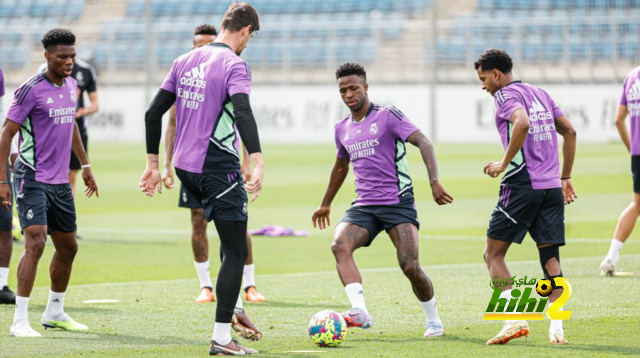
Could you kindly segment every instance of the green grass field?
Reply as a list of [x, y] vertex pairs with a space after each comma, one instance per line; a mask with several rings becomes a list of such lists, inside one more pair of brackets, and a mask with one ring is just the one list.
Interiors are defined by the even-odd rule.
[[[359, 250], [356, 259], [362, 271], [367, 304], [376, 322], [370, 331], [352, 330], [338, 349], [317, 349], [306, 334], [309, 318], [322, 309], [342, 311], [350, 307], [335, 269], [330, 247], [332, 231], [314, 231], [309, 218], [322, 199], [336, 151], [330, 146], [265, 146], [265, 186], [260, 198], [250, 206], [250, 229], [274, 223], [312, 231], [308, 238], [253, 238], [258, 289], [269, 298], [267, 303], [244, 305], [264, 334], [262, 342], [247, 344], [265, 356], [306, 356], [285, 351], [318, 350], [321, 357], [516, 356], [594, 356], [639, 355], [640, 344], [636, 339], [640, 314], [638, 307], [640, 264], [640, 247], [636, 232], [624, 248], [619, 267], [639, 274], [628, 278], [606, 278], [599, 276], [598, 266], [608, 247], [618, 215], [631, 199], [630, 159], [621, 145], [579, 145], [573, 179], [580, 198], [566, 209], [567, 246], [561, 250], [564, 276], [573, 284], [574, 293], [565, 308], [574, 312], [564, 326], [569, 346], [550, 347], [547, 335], [548, 321], [532, 321], [530, 338], [514, 340], [507, 346], [485, 346], [485, 341], [500, 330], [501, 322], [481, 321], [492, 292], [482, 256], [487, 223], [497, 199], [499, 181], [483, 175], [482, 168], [487, 162], [501, 159], [502, 149], [497, 145], [437, 145], [441, 181], [456, 200], [451, 206], [439, 207], [431, 200], [426, 171], [416, 150], [411, 149], [409, 158], [421, 224], [420, 258], [423, 266], [434, 282], [440, 314], [446, 326], [446, 337], [424, 340], [424, 315], [397, 264], [394, 249], [386, 235], [380, 235], [370, 248]], [[138, 178], [144, 168], [144, 145], [91, 144], [91, 161], [100, 189], [100, 198], [81, 198], [77, 201], [79, 234], [83, 235], [65, 303], [66, 312], [92, 329], [87, 334], [45, 330], [39, 324], [48, 293], [48, 264], [54, 249], [50, 242], [42, 259], [30, 305], [31, 326], [44, 335], [41, 339], [15, 339], [8, 336], [14, 310], [13, 306], [0, 306], [0, 356], [154, 356], [165, 357], [206, 356], [213, 325], [215, 304], [193, 304], [199, 288], [191, 254], [189, 212], [176, 207], [178, 197], [175, 189], [149, 199], [138, 191]], [[507, 258], [513, 275], [541, 278], [541, 271], [535, 246], [529, 238], [520, 246], [514, 245]], [[333, 204], [332, 219], [335, 224], [354, 196], [353, 177], [349, 178]], [[14, 245], [10, 286], [15, 289], [15, 275], [23, 244]], [[216, 271], [218, 241], [211, 228], [212, 273]], [[116, 304], [84, 304], [83, 300], [118, 299]]]

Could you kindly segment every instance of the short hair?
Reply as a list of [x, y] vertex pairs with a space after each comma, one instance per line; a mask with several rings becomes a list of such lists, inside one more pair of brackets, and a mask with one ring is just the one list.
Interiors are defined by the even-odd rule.
[[221, 25], [221, 29], [233, 32], [237, 32], [246, 26], [251, 25], [251, 32], [258, 31], [260, 27], [259, 20], [259, 16], [256, 10], [249, 4], [245, 2], [239, 2], [235, 1], [230, 4], [228, 9], [225, 13]]
[[481, 54], [478, 59], [474, 64], [475, 69], [481, 68], [483, 72], [484, 71], [490, 71], [496, 69], [500, 71], [505, 74], [511, 73], [513, 67], [513, 63], [511, 57], [503, 50], [493, 48], [495, 49], [490, 49]]
[[202, 24], [197, 27], [196, 28], [194, 32], [194, 36], [199, 35], [213, 35], [217, 37], [218, 33], [216, 29], [213, 25], [209, 24]]
[[347, 76], [351, 75], [355, 75], [362, 78], [366, 81], [366, 72], [363, 66], [357, 63], [343, 63], [336, 71], [336, 79]]
[[76, 40], [75, 35], [71, 31], [59, 28], [55, 28], [47, 32], [44, 36], [41, 41], [43, 45], [45, 50], [49, 51], [53, 46], [62, 45], [67, 45], [71, 46], [75, 44]]

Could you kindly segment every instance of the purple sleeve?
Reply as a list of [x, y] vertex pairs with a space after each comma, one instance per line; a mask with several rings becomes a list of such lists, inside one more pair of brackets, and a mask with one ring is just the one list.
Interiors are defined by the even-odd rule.
[[[16, 90], [14, 98], [11, 104], [7, 113], [6, 118], [18, 124], [23, 125], [27, 117], [32, 111], [35, 105], [36, 97], [32, 88], [26, 86], [20, 88]], [[29, 92], [23, 95], [24, 90]]]
[[388, 127], [393, 135], [405, 142], [410, 135], [419, 130], [403, 113], [394, 107], [391, 107], [388, 111]]
[[250, 96], [251, 80], [251, 71], [248, 65], [243, 61], [238, 61], [233, 64], [229, 72], [229, 77], [227, 87], [228, 92], [230, 97], [241, 92]]
[[5, 94], [4, 78], [3, 73], [1, 67], [0, 70], [0, 97], [3, 97]]
[[337, 149], [337, 157], [341, 159], [346, 159], [350, 158], [348, 153], [342, 144], [339, 139], [338, 127], [336, 125], [335, 132], [335, 141]]
[[564, 113], [559, 107], [555, 101], [556, 100], [551, 99], [552, 104], [553, 118], [556, 119], [557, 119], [565, 115]]
[[161, 86], [161, 88], [172, 93], [176, 93], [176, 89], [175, 74], [176, 61], [174, 61], [174, 62], [171, 69]]
[[503, 96], [502, 97], [496, 96], [495, 98], [496, 112], [496, 116], [501, 119], [505, 121], [509, 121], [513, 113], [514, 112], [519, 109], [526, 109], [516, 98]]
[[626, 97], [627, 91], [627, 82], [629, 79], [629, 77], [627, 77], [623, 85], [623, 89], [620, 101], [620, 105], [628, 106], [627, 105], [627, 95]]

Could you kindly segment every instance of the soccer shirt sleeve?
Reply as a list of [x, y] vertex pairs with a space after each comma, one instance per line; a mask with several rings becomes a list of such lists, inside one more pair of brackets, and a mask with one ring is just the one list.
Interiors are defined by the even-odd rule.
[[508, 122], [514, 112], [519, 109], [524, 109], [526, 110], [522, 103], [515, 98], [505, 94], [501, 91], [496, 93], [495, 98], [496, 113], [497, 117]]
[[161, 86], [161, 89], [163, 89], [167, 91], [172, 93], [176, 93], [176, 88], [175, 73], [176, 63], [176, 59], [173, 63], [172, 67], [164, 81]]
[[234, 63], [230, 69], [227, 84], [227, 90], [230, 97], [236, 94], [241, 93], [245, 94], [250, 95], [251, 76], [251, 71], [249, 66], [243, 61], [239, 61]]
[[20, 125], [23, 125], [26, 119], [33, 109], [36, 101], [35, 95], [32, 87], [27, 86], [23, 86], [16, 91], [12, 102], [7, 113], [6, 118]]
[[98, 78], [94, 68], [93, 67], [89, 67], [88, 72], [90, 75], [90, 80], [89, 80], [86, 88], [88, 93], [92, 93], [97, 91], [97, 78]]
[[556, 100], [551, 99], [552, 103], [553, 118], [556, 119], [560, 118], [560, 117], [564, 116], [564, 113], [559, 107], [555, 101]]
[[410, 135], [419, 130], [403, 113], [394, 107], [391, 107], [388, 111], [388, 127], [393, 135], [405, 142]]
[[629, 79], [629, 77], [628, 76], [625, 80], [625, 81], [623, 84], [623, 89], [620, 101], [620, 105], [628, 106], [627, 105], [627, 98], [626, 94], [627, 90], [626, 91], [627, 86], [627, 82]]
[[335, 136], [335, 141], [337, 149], [337, 157], [341, 159], [348, 159], [349, 155], [347, 151], [339, 140], [338, 128], [336, 125], [335, 131], [334, 138]]

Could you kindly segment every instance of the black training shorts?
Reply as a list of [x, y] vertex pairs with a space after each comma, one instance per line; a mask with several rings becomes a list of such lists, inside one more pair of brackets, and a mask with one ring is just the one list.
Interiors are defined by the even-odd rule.
[[487, 231], [487, 236], [493, 239], [521, 244], [528, 231], [537, 244], [555, 244], [561, 246], [565, 244], [564, 210], [564, 200], [562, 188], [542, 189], [524, 189], [501, 186], [499, 200], [492, 214]]
[[247, 195], [244, 188], [243, 178], [240, 172], [212, 174], [200, 174], [189, 172], [176, 168], [176, 173], [182, 184], [182, 189], [187, 190], [205, 212], [208, 221], [214, 220], [237, 221], [248, 221], [248, 216], [247, 204], [248, 202]]
[[59, 184], [49, 184], [38, 182], [34, 180], [26, 178], [15, 179], [14, 188], [16, 195], [16, 204], [22, 230], [33, 225], [48, 225], [48, 233], [59, 231], [66, 233], [74, 232], [77, 230], [76, 223], [76, 214], [74, 200], [69, 183]]

